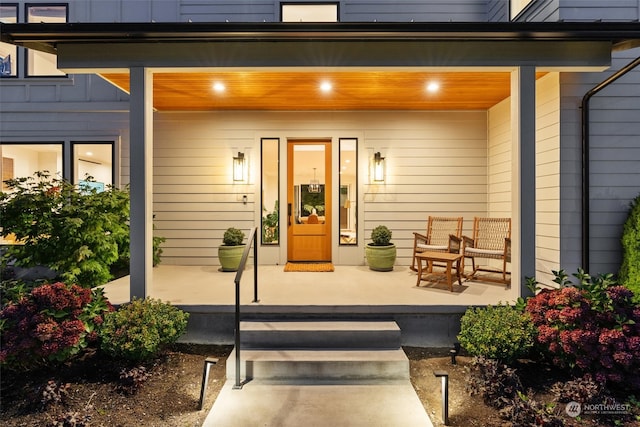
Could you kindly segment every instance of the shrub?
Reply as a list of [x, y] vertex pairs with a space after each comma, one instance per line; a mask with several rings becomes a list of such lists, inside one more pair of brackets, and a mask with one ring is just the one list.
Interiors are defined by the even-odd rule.
[[461, 319], [461, 329], [458, 339], [462, 347], [473, 356], [481, 356], [500, 360], [508, 363], [527, 354], [535, 342], [536, 329], [531, 320], [530, 316], [521, 312], [510, 306], [500, 304], [496, 306], [488, 306], [468, 309]]
[[62, 362], [78, 355], [92, 343], [96, 343], [98, 336], [97, 331], [103, 321], [103, 315], [113, 309], [105, 297], [102, 289], [91, 290], [74, 285], [69, 286], [60, 282], [36, 287], [28, 294], [15, 303], [10, 303], [0, 311], [0, 328], [1, 336], [0, 363], [14, 369], [27, 369], [44, 362]]
[[24, 245], [11, 245], [4, 259], [15, 259], [17, 266], [28, 267], [44, 265], [52, 269], [67, 283], [75, 283], [88, 288], [106, 283], [111, 277], [109, 266], [118, 260], [123, 247], [128, 247], [129, 237], [129, 192], [112, 188], [102, 192], [84, 187], [80, 188], [63, 179], [53, 178], [46, 172], [35, 172], [33, 177], [12, 179], [5, 181], [10, 189], [9, 193], [0, 193], [0, 214], [4, 234], [13, 233]]
[[[8, 260], [15, 260], [15, 266], [28, 267], [43, 265], [49, 267], [66, 283], [73, 283], [89, 288], [101, 285], [112, 279], [112, 268], [127, 269], [130, 257], [129, 202], [130, 198], [128, 187], [122, 190], [112, 187], [102, 192], [83, 186], [76, 186], [65, 180], [51, 177], [47, 172], [35, 172], [34, 177], [20, 178], [5, 181], [11, 191], [6, 193], [0, 192], [0, 216], [4, 235], [12, 233], [24, 244], [10, 246], [3, 258], [4, 268]], [[166, 240], [162, 237], [153, 236], [153, 266], [159, 264], [162, 251], [160, 245]]]
[[137, 366], [130, 368], [122, 368], [119, 375], [119, 383], [116, 387], [116, 390], [126, 395], [132, 395], [136, 393], [147, 380], [149, 378], [150, 374], [144, 366]]
[[618, 274], [620, 284], [624, 285], [634, 292], [634, 301], [640, 304], [640, 195], [631, 202], [629, 213], [623, 227], [623, 232], [621, 241], [623, 250], [621, 267]]
[[539, 426], [558, 427], [563, 425], [562, 421], [553, 413], [553, 408], [533, 400], [524, 393], [524, 389], [516, 370], [496, 360], [477, 356], [472, 359], [470, 367], [470, 376], [467, 391], [472, 395], [480, 394], [486, 405], [499, 409], [500, 417], [508, 421], [515, 426]]
[[390, 244], [391, 236], [392, 238], [392, 233], [387, 227], [383, 225], [379, 225], [374, 228], [371, 233], [371, 238], [373, 246], [385, 246]]
[[101, 342], [101, 349], [113, 357], [136, 361], [144, 361], [154, 358], [169, 345], [174, 343], [186, 330], [189, 314], [169, 304], [150, 298], [144, 299], [135, 299], [129, 303], [123, 305], [116, 311], [106, 315], [100, 332]]
[[511, 368], [495, 359], [491, 359], [481, 356], [477, 356], [472, 359], [470, 367], [470, 380], [467, 386], [467, 391], [472, 395], [481, 395], [485, 403], [490, 406], [500, 409], [507, 405], [509, 402], [517, 397], [519, 393], [523, 391], [523, 387], [515, 369]]
[[541, 350], [558, 366], [571, 368], [581, 373], [590, 373], [602, 384], [611, 383], [640, 390], [640, 306], [632, 302], [632, 292], [625, 287], [616, 285], [612, 275], [600, 275], [593, 278], [581, 270], [575, 275], [580, 281], [578, 285], [570, 286], [564, 271], [556, 272], [556, 281], [562, 285], [560, 289], [544, 290], [527, 301], [526, 311], [531, 314], [532, 320], [538, 329], [537, 342]]
[[582, 377], [564, 382], [558, 382], [553, 384], [550, 391], [553, 394], [556, 401], [567, 403], [572, 401], [588, 403], [588, 402], [592, 402], [603, 393], [602, 384], [598, 383], [590, 374], [587, 374]]
[[241, 245], [244, 239], [245, 235], [243, 231], [236, 228], [231, 227], [226, 230], [223, 237], [223, 244], [229, 246], [236, 246]]

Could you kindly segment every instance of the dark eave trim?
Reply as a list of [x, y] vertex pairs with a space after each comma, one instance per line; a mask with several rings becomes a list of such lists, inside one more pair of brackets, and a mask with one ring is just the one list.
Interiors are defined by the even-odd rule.
[[0, 38], [4, 42], [54, 53], [59, 44], [131, 42], [142, 43], [205, 41], [212, 40], [272, 41], [277, 40], [428, 40], [441, 41], [445, 40], [506, 41], [608, 41], [615, 45], [634, 46], [640, 39], [640, 23], [600, 22], [561, 23], [555, 22], [475, 22], [471, 23], [455, 22], [422, 22], [418, 23], [197, 23], [61, 23], [0, 24]]

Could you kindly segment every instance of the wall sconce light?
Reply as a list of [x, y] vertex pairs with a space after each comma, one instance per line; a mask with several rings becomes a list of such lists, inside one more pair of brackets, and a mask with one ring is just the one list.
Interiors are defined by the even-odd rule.
[[245, 164], [244, 153], [238, 151], [238, 155], [233, 157], [233, 181], [244, 181], [244, 166]]
[[377, 152], [374, 154], [373, 175], [373, 182], [384, 182], [385, 178], [385, 158], [381, 156], [381, 152]]

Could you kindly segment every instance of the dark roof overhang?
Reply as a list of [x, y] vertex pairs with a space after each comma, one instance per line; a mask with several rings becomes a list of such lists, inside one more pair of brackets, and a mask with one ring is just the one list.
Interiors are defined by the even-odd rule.
[[541, 71], [592, 71], [606, 69], [610, 64], [612, 50], [640, 46], [640, 23], [601, 22], [575, 23], [491, 22], [347, 23], [41, 23], [0, 25], [1, 41], [58, 55], [58, 68], [68, 73], [86, 73], [121, 72], [137, 66], [153, 68], [260, 67], [385, 67], [507, 67], [532, 65]]
[[472, 41], [609, 41], [614, 49], [636, 47], [640, 41], [640, 23], [600, 22], [462, 22], [373, 23], [224, 23], [56, 23], [0, 24], [0, 37], [4, 42], [55, 54], [59, 45], [67, 43], [128, 43], [188, 42], [224, 40], [251, 41], [308, 40], [411, 40], [452, 41], [461, 40]]

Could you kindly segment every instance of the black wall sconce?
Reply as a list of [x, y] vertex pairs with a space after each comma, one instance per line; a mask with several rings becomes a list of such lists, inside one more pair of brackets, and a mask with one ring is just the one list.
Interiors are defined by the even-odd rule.
[[245, 166], [245, 162], [244, 153], [238, 151], [238, 155], [233, 157], [233, 181], [236, 182], [240, 181], [244, 181]]
[[381, 152], [377, 152], [374, 154], [373, 173], [373, 182], [384, 182], [385, 178], [385, 158], [381, 156]]

